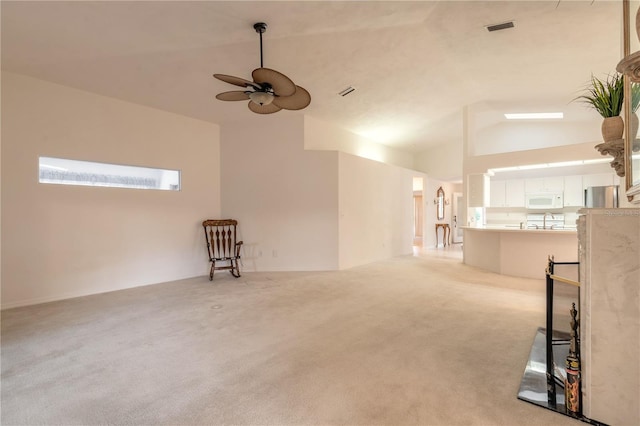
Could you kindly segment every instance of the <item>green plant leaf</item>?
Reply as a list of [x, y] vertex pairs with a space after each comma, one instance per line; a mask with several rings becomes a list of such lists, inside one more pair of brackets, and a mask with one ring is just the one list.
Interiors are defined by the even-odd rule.
[[[592, 75], [590, 82], [584, 89], [584, 94], [573, 99], [585, 103], [597, 111], [603, 118], [619, 116], [622, 110], [624, 94], [623, 85], [623, 76], [618, 73], [608, 75], [606, 79], [601, 80]], [[635, 101], [635, 110], [632, 105], [634, 112], [640, 104], [640, 86], [636, 90], [637, 94]], [[632, 102], [634, 101], [633, 90], [632, 92]]]

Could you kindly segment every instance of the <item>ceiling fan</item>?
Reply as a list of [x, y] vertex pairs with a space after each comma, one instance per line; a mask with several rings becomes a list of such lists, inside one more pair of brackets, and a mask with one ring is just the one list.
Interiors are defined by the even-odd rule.
[[266, 31], [267, 23], [259, 22], [252, 26], [260, 36], [260, 68], [255, 69], [252, 73], [253, 81], [224, 74], [214, 74], [213, 76], [221, 81], [246, 88], [247, 90], [228, 91], [215, 95], [217, 99], [225, 101], [236, 101], [249, 100], [248, 106], [251, 111], [260, 114], [267, 114], [274, 113], [282, 109], [293, 110], [299, 110], [309, 106], [311, 99], [309, 92], [296, 84], [285, 75], [272, 69], [263, 67], [262, 34]]

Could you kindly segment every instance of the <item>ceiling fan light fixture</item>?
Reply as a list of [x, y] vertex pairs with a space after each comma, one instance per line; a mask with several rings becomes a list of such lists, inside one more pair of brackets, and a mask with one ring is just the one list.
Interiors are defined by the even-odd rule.
[[271, 104], [273, 101], [274, 97], [275, 96], [269, 93], [260, 91], [256, 91], [249, 94], [249, 97], [251, 101], [262, 106]]

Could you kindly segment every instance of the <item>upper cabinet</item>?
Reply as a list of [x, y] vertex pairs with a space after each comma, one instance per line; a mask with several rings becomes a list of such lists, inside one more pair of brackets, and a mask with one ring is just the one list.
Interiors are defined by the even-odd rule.
[[574, 175], [570, 176], [564, 176], [564, 207], [580, 207], [584, 206], [584, 200], [583, 177], [582, 175]]
[[[469, 206], [486, 207], [500, 207], [525, 208], [525, 194], [530, 193], [563, 193], [564, 207], [584, 207], [584, 190], [589, 187], [596, 186], [606, 186], [620, 184], [614, 171], [607, 173], [524, 179], [490, 180], [489, 187], [489, 204], [482, 204], [482, 197], [487, 194], [477, 192], [474, 199], [476, 204]], [[475, 175], [478, 180], [476, 184], [478, 188], [482, 188], [482, 175]], [[469, 182], [470, 188], [473, 184], [471, 178]]]
[[505, 203], [506, 207], [525, 207], [525, 181], [522, 179], [514, 179], [505, 181]]
[[490, 207], [505, 207], [505, 180], [490, 180]]
[[527, 179], [525, 181], [525, 193], [548, 192], [562, 192], [564, 188], [564, 178], [561, 176], [557, 177], [550, 177]]
[[583, 177], [583, 189], [595, 186], [609, 186], [614, 184], [614, 173], [612, 172], [610, 173], [604, 173], [585, 175]]
[[490, 207], [525, 207], [525, 201], [524, 180], [520, 179], [514, 179], [512, 180], [491, 180], [490, 185]]

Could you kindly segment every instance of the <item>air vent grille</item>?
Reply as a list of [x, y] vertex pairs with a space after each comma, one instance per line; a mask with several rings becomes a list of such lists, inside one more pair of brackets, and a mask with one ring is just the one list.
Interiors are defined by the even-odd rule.
[[354, 87], [350, 86], [345, 89], [339, 92], [338, 94], [343, 97], [355, 91], [356, 90]]
[[510, 22], [506, 22], [498, 24], [490, 25], [486, 27], [489, 32], [492, 32], [506, 29], [515, 27], [514, 26], [514, 22], [512, 21], [508, 21]]

